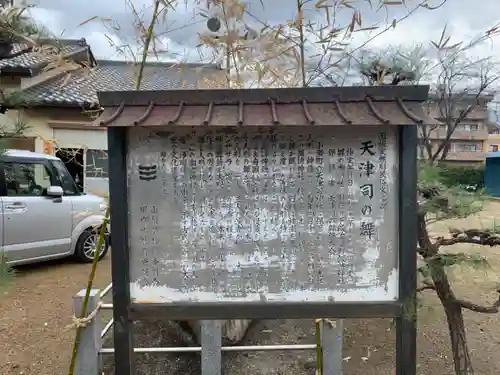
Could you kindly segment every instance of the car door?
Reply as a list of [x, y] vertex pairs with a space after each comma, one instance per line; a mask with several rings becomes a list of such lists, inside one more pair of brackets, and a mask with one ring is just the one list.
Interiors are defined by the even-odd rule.
[[54, 179], [46, 160], [16, 159], [9, 159], [3, 162], [4, 180], [4, 193], [2, 197], [3, 235], [4, 252], [10, 262], [20, 262], [48, 258], [70, 252], [71, 246], [72, 216], [72, 208], [70, 200], [60, 197], [50, 197], [46, 195], [46, 189], [53, 184]]

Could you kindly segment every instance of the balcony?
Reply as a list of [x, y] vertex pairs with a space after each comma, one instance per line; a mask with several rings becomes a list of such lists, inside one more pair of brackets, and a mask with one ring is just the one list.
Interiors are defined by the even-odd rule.
[[[487, 142], [467, 142], [452, 142], [450, 145], [450, 149], [447, 154], [446, 161], [458, 162], [467, 163], [472, 163], [483, 162], [485, 159], [485, 155], [487, 151]], [[420, 144], [417, 153], [419, 159], [427, 159], [427, 153]], [[438, 142], [433, 142], [432, 148], [434, 153], [436, 152], [440, 144], [439, 140]]]
[[[489, 135], [487, 130], [485, 126], [481, 124], [477, 124], [478, 126], [477, 130], [464, 130], [464, 128], [460, 126], [454, 131], [451, 137], [452, 140], [474, 140], [483, 141], [487, 140]], [[430, 139], [434, 139], [437, 140], [446, 138], [446, 130], [445, 126], [439, 126], [438, 128], [430, 132]]]
[[[488, 119], [488, 109], [486, 103], [481, 103], [483, 104], [479, 104], [468, 114], [467, 119], [468, 120], [478, 121]], [[441, 113], [437, 104], [427, 104], [426, 106], [429, 115], [434, 118], [438, 119], [441, 117]], [[455, 116], [459, 116], [461, 110], [465, 110], [468, 106], [465, 104], [461, 106], [458, 102], [455, 109]]]
[[452, 152], [450, 151], [447, 155], [447, 156], [446, 160], [450, 161], [469, 162], [483, 162], [485, 159], [485, 153], [483, 152], [478, 152], [456, 151]]

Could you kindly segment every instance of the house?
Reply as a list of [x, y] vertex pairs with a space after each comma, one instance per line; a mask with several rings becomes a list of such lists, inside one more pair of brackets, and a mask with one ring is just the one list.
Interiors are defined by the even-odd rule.
[[[451, 136], [450, 147], [449, 151], [446, 156], [445, 162], [456, 164], [477, 164], [485, 162], [485, 153], [488, 152], [488, 138], [492, 125], [489, 120], [488, 111], [488, 104], [494, 97], [490, 95], [485, 95], [476, 100], [475, 94], [462, 99], [456, 106], [457, 113], [468, 106], [473, 99], [478, 101], [476, 106], [463, 121], [462, 120]], [[436, 151], [439, 146], [446, 138], [447, 127], [443, 124], [430, 131], [430, 138], [433, 150]], [[440, 112], [440, 105], [430, 97], [430, 101], [427, 105], [429, 115], [440, 121], [445, 120]], [[419, 158], [427, 158], [426, 151], [421, 143], [419, 150]]]
[[[50, 69], [51, 58], [33, 50], [24, 45], [14, 44], [12, 57], [0, 60], [0, 86], [4, 92], [15, 92], [13, 102], [7, 105], [8, 109], [6, 115], [0, 117], [3, 134], [17, 126], [28, 126], [21, 137], [11, 137], [11, 147], [55, 154], [63, 160], [79, 185], [87, 191], [103, 193], [107, 193], [107, 134], [101, 129], [87, 126], [100, 111], [96, 91], [119, 91], [134, 90], [139, 67], [122, 61], [97, 61], [93, 56], [90, 46], [83, 40], [46, 40], [41, 44], [54, 50], [53, 54], [72, 62], [71, 66], [65, 65]], [[167, 90], [172, 89], [204, 87], [223, 82], [223, 71], [215, 65], [160, 63], [148, 63], [144, 69], [141, 90]]]

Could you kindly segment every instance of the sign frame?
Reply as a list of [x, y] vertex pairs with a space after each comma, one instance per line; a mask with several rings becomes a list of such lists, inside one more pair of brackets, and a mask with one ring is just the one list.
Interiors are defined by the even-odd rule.
[[417, 276], [417, 254], [415, 246], [417, 239], [417, 148], [418, 142], [416, 125], [403, 125], [397, 124], [398, 163], [399, 168], [398, 179], [398, 269], [399, 297], [397, 301], [377, 302], [366, 301], [352, 302], [283, 302], [207, 303], [186, 302], [162, 304], [158, 303], [138, 304], [132, 302], [130, 292], [130, 273], [128, 217], [127, 185], [127, 139], [129, 126], [108, 126], [108, 133], [109, 173], [111, 217], [112, 221], [111, 241], [113, 246], [112, 266], [114, 339], [116, 364], [115, 372], [124, 375], [134, 375], [133, 320], [163, 319], [176, 320], [260, 319], [303, 319], [326, 318], [393, 318], [396, 322], [396, 375], [416, 375], [416, 298]]

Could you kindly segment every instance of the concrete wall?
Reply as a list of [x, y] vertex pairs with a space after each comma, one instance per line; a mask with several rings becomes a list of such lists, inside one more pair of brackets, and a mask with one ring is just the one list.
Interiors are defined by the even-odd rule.
[[489, 134], [488, 141], [488, 152], [495, 152], [500, 151], [500, 133], [496, 134]]

